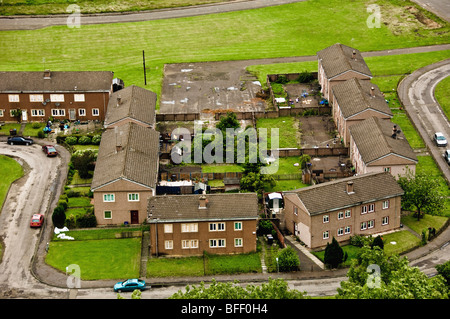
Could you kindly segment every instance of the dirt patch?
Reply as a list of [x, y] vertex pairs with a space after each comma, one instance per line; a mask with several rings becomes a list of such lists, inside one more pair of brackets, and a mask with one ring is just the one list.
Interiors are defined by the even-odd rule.
[[421, 11], [414, 7], [408, 7], [405, 9], [415, 16], [417, 20], [427, 27], [427, 29], [436, 29], [441, 27], [441, 25], [435, 21], [426, 17]]

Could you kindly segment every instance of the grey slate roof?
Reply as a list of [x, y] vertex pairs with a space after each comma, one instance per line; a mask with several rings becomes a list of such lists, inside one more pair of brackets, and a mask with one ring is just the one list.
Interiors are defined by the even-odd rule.
[[148, 221], [150, 222], [156, 218], [166, 221], [170, 220], [173, 221], [219, 220], [254, 219], [258, 218], [258, 201], [256, 193], [231, 193], [227, 194], [208, 194], [204, 195], [208, 201], [207, 209], [199, 209], [199, 200], [201, 195], [166, 195], [151, 197], [148, 200]]
[[132, 85], [112, 94], [109, 100], [108, 107], [105, 119], [105, 127], [126, 118], [134, 119], [149, 125], [155, 125], [155, 113], [157, 96], [154, 92]]
[[0, 92], [21, 93], [38, 92], [42, 93], [51, 92], [107, 92], [111, 91], [114, 72], [106, 71], [52, 71], [49, 79], [44, 79], [44, 71], [16, 72], [6, 72], [4, 71], [0, 73]]
[[[377, 86], [369, 81], [353, 78], [333, 86], [332, 89], [334, 95], [338, 103], [342, 113], [345, 119], [369, 109], [371, 109], [383, 113], [388, 116], [392, 117], [393, 115], [383, 95]], [[373, 96], [371, 92], [373, 87]]]
[[[156, 185], [158, 175], [159, 151], [159, 132], [146, 128], [134, 123], [127, 123], [114, 129], [106, 130], [102, 135], [101, 141], [92, 183], [91, 187], [93, 191], [102, 186], [118, 179], [127, 179], [152, 188]], [[119, 151], [116, 147], [117, 145], [122, 146]]]
[[[387, 172], [369, 173], [320, 184], [292, 191], [284, 192], [286, 196], [296, 195], [305, 206], [311, 216], [327, 212], [334, 211], [361, 204], [403, 195], [403, 191], [393, 176]], [[348, 194], [346, 188], [348, 182], [353, 182], [353, 187], [354, 193]]]
[[[318, 59], [321, 60], [322, 65], [325, 73], [328, 79], [329, 79], [345, 72], [351, 70], [367, 75], [371, 77], [372, 73], [365, 62], [359, 50], [350, 47], [339, 43], [337, 43], [329, 47], [317, 52]], [[354, 50], [355, 52], [355, 58], [352, 57]]]
[[[392, 137], [394, 124], [390, 121], [381, 119], [374, 117], [370, 118], [350, 126], [349, 131], [360, 153], [362, 159], [366, 165], [373, 161], [390, 154], [395, 154], [409, 159], [413, 161], [417, 162], [417, 157], [406, 139], [401, 132], [396, 139]], [[400, 129], [398, 125], [396, 129]]]

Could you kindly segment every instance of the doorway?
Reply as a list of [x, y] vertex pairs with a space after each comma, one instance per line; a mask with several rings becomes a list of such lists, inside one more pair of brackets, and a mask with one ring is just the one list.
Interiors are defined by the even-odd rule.
[[137, 210], [133, 210], [131, 211], [130, 212], [130, 216], [131, 224], [139, 224], [139, 212]]

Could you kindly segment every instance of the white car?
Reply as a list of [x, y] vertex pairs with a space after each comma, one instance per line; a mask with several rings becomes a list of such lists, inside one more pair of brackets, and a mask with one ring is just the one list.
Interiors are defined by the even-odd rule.
[[434, 140], [437, 146], [445, 146], [447, 145], [447, 141], [443, 134], [439, 132], [438, 132], [434, 134]]
[[447, 163], [448, 164], [450, 165], [450, 150], [446, 150], [443, 155], [445, 160]]

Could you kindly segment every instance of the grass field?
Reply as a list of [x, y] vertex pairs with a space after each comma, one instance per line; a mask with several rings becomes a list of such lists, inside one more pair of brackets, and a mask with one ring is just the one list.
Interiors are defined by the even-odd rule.
[[5, 200], [8, 191], [12, 182], [23, 176], [23, 171], [22, 167], [18, 162], [11, 158], [6, 156], [0, 155], [0, 209], [1, 209]]
[[[102, 25], [83, 25], [79, 28], [69, 28], [65, 25], [26, 31], [5, 31], [0, 33], [0, 70], [42, 70], [46, 68], [53, 70], [111, 70], [128, 85], [135, 84], [151, 90], [160, 95], [164, 63], [230, 60], [309, 55], [315, 55], [317, 51], [338, 42], [355, 47], [362, 51], [368, 51], [428, 45], [448, 42], [450, 30], [449, 24], [432, 17], [441, 23], [443, 27], [429, 30], [406, 11], [404, 5], [417, 6], [411, 2], [395, 0], [380, 0], [376, 2], [381, 6], [383, 22], [380, 28], [368, 28], [366, 23], [367, 17], [366, 5], [373, 0], [317, 0], [259, 9], [183, 18], [130, 23], [122, 23]], [[142, 50], [145, 50], [147, 70], [147, 86], [143, 85]], [[393, 32], [393, 24], [402, 25], [402, 32]], [[395, 12], [399, 15], [397, 20], [390, 19]]]
[[450, 76], [449, 76], [444, 79], [438, 83], [435, 89], [435, 95], [437, 100], [441, 106], [445, 114], [450, 121]]
[[267, 128], [267, 139], [268, 137], [267, 145], [267, 149], [271, 149], [271, 129], [275, 128], [279, 129], [279, 144], [278, 148], [298, 148], [300, 143], [298, 133], [298, 120], [294, 117], [280, 117], [278, 118], [261, 118], [257, 120], [257, 129], [263, 128]]

